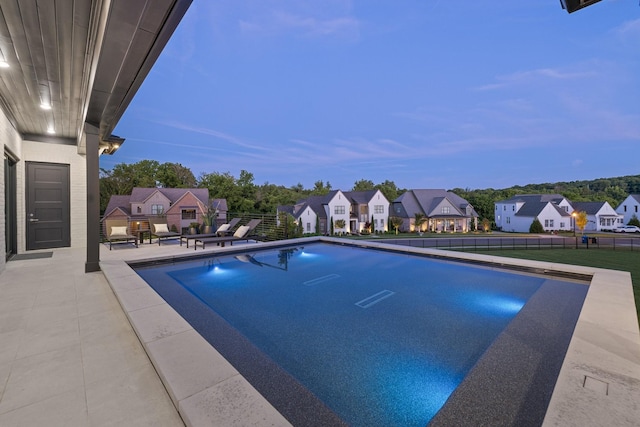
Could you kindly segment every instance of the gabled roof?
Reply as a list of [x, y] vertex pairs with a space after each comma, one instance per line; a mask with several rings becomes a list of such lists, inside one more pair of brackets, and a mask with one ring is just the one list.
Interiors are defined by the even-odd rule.
[[186, 192], [190, 192], [205, 205], [207, 204], [209, 195], [208, 193], [208, 189], [204, 188], [150, 188], [134, 187], [130, 197], [130, 203], [143, 203], [156, 192], [163, 194], [172, 204], [179, 200]]
[[123, 211], [126, 215], [131, 215], [130, 208], [129, 195], [112, 195], [105, 210], [105, 216], [111, 214], [114, 210], [119, 209]]
[[360, 191], [351, 191], [343, 192], [343, 194], [353, 202], [351, 203], [360, 204], [368, 204], [379, 190], [375, 189], [374, 190]]
[[575, 211], [583, 211], [590, 215], [594, 215], [598, 213], [604, 206], [606, 202], [573, 202], [572, 205]]
[[[455, 215], [466, 216], [466, 209], [469, 205], [468, 201], [454, 193], [441, 189], [414, 189], [404, 193], [394, 200], [394, 214], [396, 214], [395, 209], [397, 203], [401, 204], [404, 209], [404, 214], [400, 216], [411, 218], [417, 213], [421, 213], [429, 217], [440, 216], [440, 213], [434, 210], [446, 200], [458, 211], [444, 216], [450, 216]], [[474, 209], [471, 216], [478, 216]]]
[[550, 201], [543, 202], [541, 201], [529, 201], [524, 204], [515, 214], [515, 216], [528, 217], [537, 217], [542, 211], [545, 207], [550, 206], [561, 216], [566, 217], [572, 216], [568, 212], [561, 208], [556, 204]]

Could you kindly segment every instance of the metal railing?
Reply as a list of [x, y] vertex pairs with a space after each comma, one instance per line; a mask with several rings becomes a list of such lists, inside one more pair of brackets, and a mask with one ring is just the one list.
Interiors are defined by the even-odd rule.
[[473, 251], [478, 250], [508, 250], [556, 249], [593, 249], [626, 250], [635, 251], [640, 250], [640, 238], [628, 237], [590, 237], [586, 236], [566, 237], [501, 237], [486, 238], [475, 237], [453, 238], [411, 238], [378, 240], [381, 242], [414, 247]]

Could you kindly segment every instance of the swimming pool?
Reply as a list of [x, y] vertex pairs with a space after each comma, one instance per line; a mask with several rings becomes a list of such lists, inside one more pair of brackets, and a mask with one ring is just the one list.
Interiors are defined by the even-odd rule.
[[[413, 255], [319, 243], [310, 245], [231, 255], [139, 269], [138, 273], [209, 341], [217, 348], [288, 418], [309, 416], [308, 408], [313, 406], [313, 418], [338, 419], [352, 425], [425, 425], [430, 421], [460, 384], [463, 391], [487, 383], [482, 378], [491, 368], [472, 377], [466, 374], [496, 353], [489, 350], [511, 333], [519, 334], [531, 328], [531, 319], [516, 321], [527, 310], [529, 315], [541, 309], [549, 311], [549, 289], [558, 287], [557, 280], [440, 261]], [[551, 396], [553, 365], [559, 369], [568, 340], [565, 344], [553, 341], [552, 345], [555, 361], [542, 360], [551, 373], [543, 374], [545, 386], [534, 386], [538, 394]], [[585, 298], [586, 286], [573, 283], [562, 283], [563, 290]], [[545, 344], [529, 342], [536, 357]], [[568, 311], [577, 315], [581, 302]], [[545, 313], [547, 320], [559, 317]], [[545, 403], [537, 410], [544, 415]], [[524, 392], [531, 400], [532, 389]], [[455, 408], [456, 403], [452, 401], [446, 405]]]

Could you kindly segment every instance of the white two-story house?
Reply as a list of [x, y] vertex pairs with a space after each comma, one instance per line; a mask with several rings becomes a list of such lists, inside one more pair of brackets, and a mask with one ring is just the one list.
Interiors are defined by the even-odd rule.
[[334, 234], [348, 234], [360, 233], [366, 230], [374, 232], [384, 232], [388, 230], [389, 203], [385, 196], [378, 190], [341, 192], [341, 190], [335, 190], [323, 196], [311, 196], [292, 206], [278, 206], [278, 212], [285, 212], [293, 216], [295, 221], [302, 224], [303, 233], [331, 234], [332, 229]]
[[574, 210], [569, 200], [558, 194], [529, 194], [527, 195], [517, 195], [505, 200], [494, 202], [495, 209], [494, 213], [496, 226], [503, 231], [512, 232], [528, 232], [533, 221], [537, 218], [542, 225], [545, 231], [554, 231], [558, 230], [569, 231], [573, 230], [574, 224], [571, 214]]

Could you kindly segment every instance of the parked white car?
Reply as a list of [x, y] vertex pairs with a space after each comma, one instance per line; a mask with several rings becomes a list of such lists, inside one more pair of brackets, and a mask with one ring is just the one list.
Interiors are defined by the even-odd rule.
[[626, 226], [622, 226], [617, 228], [615, 231], [619, 233], [640, 233], [640, 228], [636, 226], [628, 225]]

